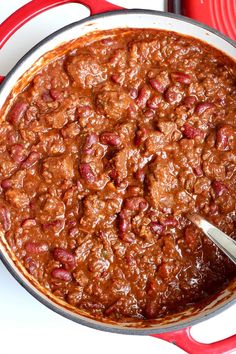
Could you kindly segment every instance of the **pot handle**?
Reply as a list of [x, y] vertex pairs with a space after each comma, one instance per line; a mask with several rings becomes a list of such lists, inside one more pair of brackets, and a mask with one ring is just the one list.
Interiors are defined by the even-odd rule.
[[194, 340], [190, 333], [191, 327], [186, 328], [175, 331], [158, 334], [153, 336], [164, 340], [174, 344], [185, 351], [189, 354], [198, 354], [196, 353], [205, 354], [227, 354], [232, 353], [232, 351], [236, 349], [236, 335], [230, 337], [217, 342], [212, 343], [208, 344], [201, 343]]
[[[20, 8], [7, 18], [0, 26], [0, 48], [2, 48], [9, 38], [21, 27], [27, 22], [39, 14], [54, 7], [68, 3], [75, 2], [84, 5], [89, 8], [91, 15], [109, 11], [120, 10], [123, 8], [116, 5], [110, 3], [105, 0], [33, 0]], [[0, 76], [0, 84], [4, 78], [3, 76]]]
[[37, 15], [47, 10], [56, 6], [72, 2], [76, 2], [84, 5], [89, 8], [92, 15], [104, 12], [117, 10], [121, 10], [122, 8], [116, 5], [110, 3], [105, 0], [43, 0], [33, 0], [28, 3], [20, 8], [16, 11], [3, 22], [0, 27], [0, 48], [4, 45], [9, 38], [24, 24]]

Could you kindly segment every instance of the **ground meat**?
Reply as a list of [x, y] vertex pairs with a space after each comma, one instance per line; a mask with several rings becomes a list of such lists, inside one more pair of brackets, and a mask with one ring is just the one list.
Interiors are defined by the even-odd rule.
[[79, 310], [87, 311], [96, 319], [107, 317], [116, 321], [147, 321], [185, 310], [194, 304], [200, 305], [224, 287], [236, 274], [236, 268], [186, 217], [187, 212], [198, 212], [235, 239], [236, 163], [235, 115], [236, 105], [236, 64], [222, 53], [193, 38], [154, 29], [134, 29], [109, 31], [104, 39], [75, 40], [63, 48], [63, 56], [56, 59], [39, 71], [13, 101], [6, 101], [6, 112], [0, 112], [7, 119], [0, 124], [0, 231], [23, 266], [43, 287]]

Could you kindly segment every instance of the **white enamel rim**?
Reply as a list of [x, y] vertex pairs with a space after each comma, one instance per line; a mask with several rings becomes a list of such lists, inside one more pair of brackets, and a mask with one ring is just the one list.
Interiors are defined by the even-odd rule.
[[[71, 24], [53, 33], [31, 49], [15, 66], [9, 73], [0, 87], [0, 109], [18, 80], [42, 55], [63, 43], [82, 36], [96, 30], [103, 30], [119, 28], [153, 28], [173, 31], [200, 39], [225, 53], [235, 61], [236, 55], [236, 43], [217, 31], [183, 16], [158, 11], [146, 10], [122, 10], [93, 16]], [[5, 265], [18, 282], [31, 294], [42, 303], [52, 310], [67, 318], [84, 325], [101, 330], [126, 334], [136, 334], [140, 335], [149, 334], [155, 334], [170, 331], [174, 331], [192, 325], [217, 314], [231, 305], [236, 299], [236, 290], [232, 293], [226, 288], [222, 293], [202, 310], [202, 312], [187, 319], [180, 319], [180, 316], [175, 316], [175, 320], [165, 324], [154, 325], [147, 328], [130, 328], [122, 324], [111, 325], [87, 318], [68, 310], [52, 301], [38, 290], [26, 279], [15, 265], [11, 258], [8, 256], [2, 243], [0, 243], [0, 257]], [[217, 303], [227, 295], [230, 297], [221, 303]]]

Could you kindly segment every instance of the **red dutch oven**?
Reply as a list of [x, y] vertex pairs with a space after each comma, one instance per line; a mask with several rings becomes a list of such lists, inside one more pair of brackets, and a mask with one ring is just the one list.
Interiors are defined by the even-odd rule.
[[[232, 58], [236, 58], [236, 43], [216, 30], [186, 17], [169, 13], [146, 10], [124, 10], [103, 0], [82, 0], [78, 1], [64, 0], [33, 0], [21, 8], [0, 25], [0, 49], [9, 38], [25, 23], [42, 12], [56, 6], [71, 2], [78, 2], [88, 7], [92, 16], [69, 25], [57, 31], [39, 43], [22, 58], [10, 72], [0, 86], [0, 111], [6, 99], [21, 76], [28, 70], [29, 75], [34, 73], [40, 66], [39, 58], [49, 51], [63, 43], [74, 39], [94, 31], [128, 27], [133, 28], [156, 28], [166, 30], [173, 30], [181, 34], [189, 35], [204, 41], [225, 53]], [[201, 307], [193, 307], [181, 313], [155, 320], [152, 324], [145, 325], [137, 322], [133, 323], [100, 322], [79, 310], [56, 298], [40, 286], [35, 279], [31, 278], [17, 260], [6, 241], [4, 234], [0, 234], [0, 258], [14, 277], [26, 290], [47, 307], [65, 317], [84, 325], [101, 330], [127, 334], [135, 334], [139, 335], [150, 334], [174, 343], [189, 353], [207, 353], [216, 354], [228, 353], [236, 348], [236, 335], [216, 343], [206, 345], [197, 342], [191, 337], [190, 326], [219, 313], [235, 302], [236, 298], [236, 278], [227, 287], [212, 298]]]

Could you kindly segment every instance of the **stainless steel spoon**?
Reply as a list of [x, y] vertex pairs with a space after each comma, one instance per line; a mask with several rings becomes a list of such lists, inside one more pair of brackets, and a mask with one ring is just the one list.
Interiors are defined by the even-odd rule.
[[236, 263], [236, 241], [235, 241], [219, 229], [207, 221], [201, 216], [197, 214], [188, 214], [187, 216], [190, 221], [192, 222], [202, 230], [206, 236], [214, 242], [231, 260], [235, 265]]

